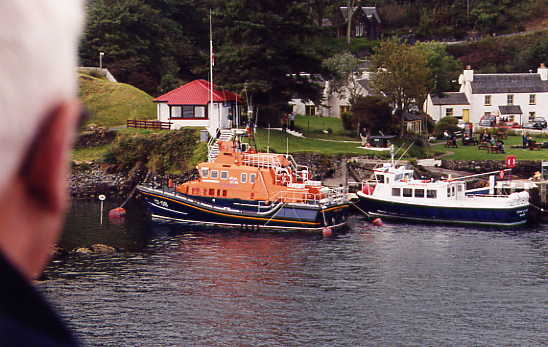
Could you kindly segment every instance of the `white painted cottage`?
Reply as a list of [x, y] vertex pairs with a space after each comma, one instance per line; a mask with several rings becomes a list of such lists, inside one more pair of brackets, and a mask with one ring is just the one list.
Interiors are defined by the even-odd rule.
[[460, 91], [456, 93], [444, 93], [440, 96], [428, 95], [423, 108], [424, 112], [436, 120], [446, 116], [453, 116], [462, 119], [467, 122], [478, 123], [483, 116], [491, 114], [496, 116], [499, 120], [521, 124], [539, 115], [548, 119], [548, 68], [541, 63], [536, 73], [511, 73], [489, 74], [477, 74], [468, 66], [459, 77]]
[[213, 84], [213, 103], [210, 102], [210, 82], [201, 79], [190, 82], [154, 99], [154, 101], [157, 105], [157, 120], [172, 123], [171, 129], [178, 129], [184, 127], [206, 127], [211, 135], [214, 136], [217, 130], [232, 127], [232, 121], [240, 115], [241, 107], [241, 98], [239, 95], [229, 91], [219, 89]]

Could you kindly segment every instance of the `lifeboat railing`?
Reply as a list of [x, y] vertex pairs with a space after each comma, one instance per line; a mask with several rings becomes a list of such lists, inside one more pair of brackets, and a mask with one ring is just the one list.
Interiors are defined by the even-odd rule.
[[288, 203], [299, 203], [309, 205], [327, 205], [342, 204], [348, 202], [348, 189], [345, 187], [339, 187], [335, 188], [324, 188], [324, 192], [314, 193], [309, 193], [305, 191], [281, 191], [271, 200], [276, 201], [282, 201]]
[[270, 168], [282, 167], [282, 164], [279, 159], [277, 155], [273, 154], [264, 153], [243, 153], [242, 160], [244, 164], [257, 167]]

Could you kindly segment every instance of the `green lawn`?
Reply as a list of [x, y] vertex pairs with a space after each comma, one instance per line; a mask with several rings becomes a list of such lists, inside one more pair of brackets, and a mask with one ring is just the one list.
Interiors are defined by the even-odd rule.
[[107, 143], [106, 145], [93, 147], [81, 148], [73, 149], [71, 157], [72, 161], [92, 161], [102, 159], [104, 155], [108, 152], [112, 145]]
[[156, 119], [156, 107], [152, 100], [152, 96], [139, 89], [127, 84], [111, 82], [105, 79], [97, 78], [84, 74], [79, 74], [80, 98], [92, 115], [86, 124], [94, 124], [108, 127], [125, 125], [127, 119]]
[[[286, 140], [289, 148], [289, 153], [304, 152], [320, 153], [328, 155], [341, 154], [363, 154], [374, 155], [380, 158], [387, 158], [390, 156], [388, 152], [381, 152], [371, 151], [359, 148], [360, 144], [356, 143], [332, 142], [324, 141], [317, 139], [296, 137], [291, 135], [285, 134], [280, 131], [274, 130], [270, 130], [270, 151], [278, 153], [286, 153]], [[268, 130], [257, 128], [256, 140], [259, 151], [266, 151], [268, 144]]]
[[[454, 160], [504, 160], [507, 155], [512, 154], [516, 156], [518, 160], [548, 160], [548, 149], [542, 149], [539, 151], [532, 151], [527, 149], [517, 148], [511, 148], [512, 145], [522, 145], [522, 140], [521, 136], [510, 136], [504, 140], [505, 154], [493, 154], [489, 153], [485, 150], [479, 150], [477, 146], [462, 146], [460, 140], [458, 140], [459, 148], [445, 148], [443, 144], [433, 146], [435, 151], [453, 152], [454, 154], [442, 157], [445, 159]], [[533, 139], [539, 142], [548, 141], [545, 139], [533, 137]]]
[[[360, 140], [354, 132], [350, 132], [344, 129], [340, 118], [311, 116], [307, 116], [297, 115], [295, 121], [295, 126], [301, 129], [305, 137], [341, 140]], [[324, 130], [330, 130], [330, 133], [326, 134]]]

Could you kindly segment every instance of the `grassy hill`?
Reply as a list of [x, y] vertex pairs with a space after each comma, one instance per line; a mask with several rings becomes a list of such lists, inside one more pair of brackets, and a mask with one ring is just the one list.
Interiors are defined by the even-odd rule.
[[80, 94], [80, 98], [92, 115], [86, 124], [95, 124], [99, 126], [111, 127], [121, 125], [125, 125], [127, 119], [156, 119], [156, 107], [152, 101], [153, 97], [139, 89], [127, 84], [111, 82], [105, 79], [95, 77], [85, 74], [79, 74]]

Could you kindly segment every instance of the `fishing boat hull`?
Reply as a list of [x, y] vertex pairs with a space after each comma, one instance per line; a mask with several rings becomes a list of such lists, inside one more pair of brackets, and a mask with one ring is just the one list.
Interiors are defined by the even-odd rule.
[[521, 225], [526, 223], [528, 218], [529, 204], [521, 204], [513, 206], [494, 207], [484, 206], [465, 207], [416, 204], [378, 199], [364, 194], [358, 194], [359, 198], [357, 204], [361, 209], [367, 211], [371, 216], [393, 219], [439, 223], [462, 224], [509, 227]]
[[279, 203], [266, 204], [255, 201], [245, 201], [234, 199], [210, 198], [192, 196], [172, 191], [166, 191], [139, 186], [138, 190], [149, 210], [153, 220], [160, 222], [191, 225], [201, 225], [209, 228], [228, 227], [243, 229], [279, 231], [301, 231], [320, 232], [326, 227], [331, 227], [334, 231], [344, 228], [349, 205], [345, 203], [337, 203], [320, 206], [307, 204]]

